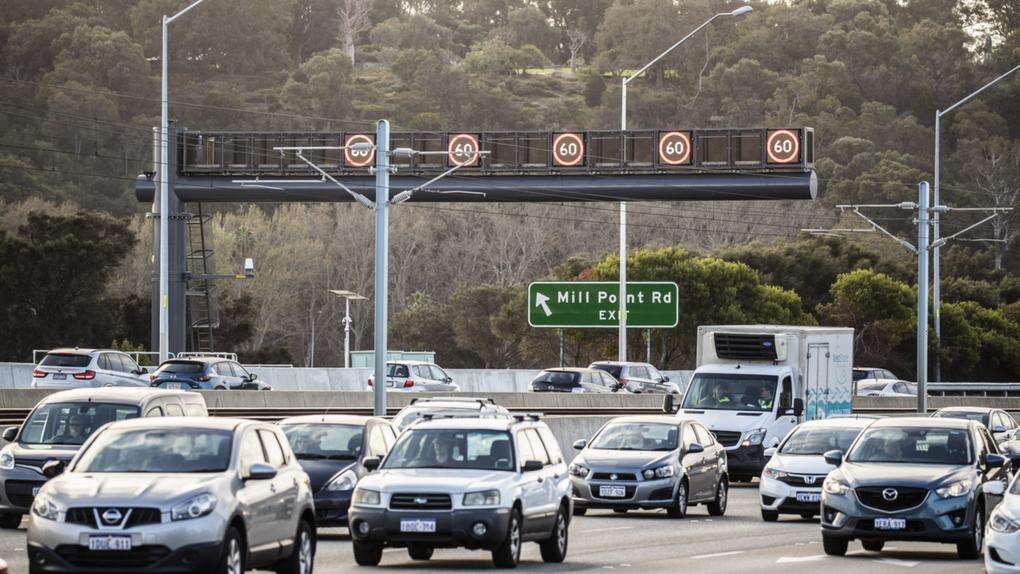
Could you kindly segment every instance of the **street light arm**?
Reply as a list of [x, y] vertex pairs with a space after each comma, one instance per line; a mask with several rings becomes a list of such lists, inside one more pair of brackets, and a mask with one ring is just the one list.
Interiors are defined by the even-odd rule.
[[197, 0], [179, 12], [169, 17], [164, 17], [166, 24], [170, 24], [179, 17], [183, 15], [191, 10], [206, 0]]
[[909, 242], [898, 237], [881, 226], [876, 222], [866, 216], [857, 209], [853, 209], [853, 213], [859, 216], [869, 223], [876, 230], [888, 236], [896, 241], [913, 253], [917, 253], [917, 248]]
[[994, 212], [993, 214], [951, 235], [938, 240], [931, 245], [931, 250], [945, 245], [949, 241], [993, 219], [999, 215], [999, 212]]
[[[409, 200], [414, 193], [422, 190], [426, 187], [439, 180], [452, 174], [465, 166], [465, 164], [453, 166], [442, 173], [423, 183], [413, 188], [404, 191], [393, 197], [390, 202], [393, 206]], [[488, 152], [478, 152], [478, 155], [487, 155]], [[483, 193], [481, 192], [465, 192], [468, 193]]]
[[296, 152], [296, 157], [300, 159], [321, 175], [351, 195], [354, 199], [367, 208], [374, 208], [374, 203], [365, 196], [352, 190], [315, 164], [304, 157], [302, 153]]
[[722, 12], [714, 15], [664, 51], [658, 56], [630, 76], [623, 80], [623, 84], [626, 85], [644, 73], [646, 70], [659, 61], [672, 51], [682, 44], [699, 31], [707, 26], [718, 17], [723, 16], [732, 15], [732, 12]]
[[1020, 69], [1020, 65], [1017, 65], [1008, 71], [997, 77], [978, 89], [957, 102], [945, 110], [937, 111], [935, 115], [941, 116], [946, 114], [970, 100], [985, 90], [1006, 77]]

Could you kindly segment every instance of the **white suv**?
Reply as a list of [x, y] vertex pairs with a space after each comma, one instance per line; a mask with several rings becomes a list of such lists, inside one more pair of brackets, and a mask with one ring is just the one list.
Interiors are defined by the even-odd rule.
[[[496, 566], [512, 568], [518, 564], [522, 542], [538, 541], [545, 562], [563, 562], [567, 552], [568, 528], [572, 512], [571, 489], [567, 468], [557, 442], [549, 428], [534, 415], [516, 415], [510, 418], [424, 420], [404, 431], [378, 471], [365, 476], [354, 490], [349, 520], [355, 558], [358, 565], [373, 566], [380, 562], [384, 547], [405, 547], [414, 560], [429, 560], [436, 547], [461, 547], [490, 550]], [[365, 460], [366, 467], [379, 464]]]
[[[405, 360], [387, 361], [387, 369], [386, 386], [388, 390], [415, 392], [455, 392], [460, 391], [460, 387], [455, 383], [450, 375], [436, 364], [421, 361]], [[368, 390], [371, 390], [374, 384], [374, 377], [369, 377], [368, 382]]]
[[32, 372], [33, 379], [31, 383], [31, 388], [53, 388], [60, 389], [119, 386], [149, 386], [147, 370], [139, 366], [128, 354], [114, 350], [67, 348], [50, 350]]
[[400, 410], [391, 422], [400, 431], [423, 419], [444, 418], [477, 418], [510, 417], [508, 409], [496, 404], [493, 399], [458, 397], [427, 397], [412, 399], [409, 405]]

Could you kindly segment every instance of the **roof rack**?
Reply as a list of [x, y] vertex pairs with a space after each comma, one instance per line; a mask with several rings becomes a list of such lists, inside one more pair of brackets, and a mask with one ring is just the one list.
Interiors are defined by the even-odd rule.
[[409, 404], [414, 405], [421, 401], [437, 401], [460, 402], [476, 402], [483, 406], [489, 404], [496, 405], [494, 399], [490, 398], [462, 397], [456, 397], [439, 396], [435, 397], [420, 397], [412, 398]]
[[531, 412], [527, 413], [513, 413], [512, 415], [515, 420], [519, 422], [530, 421], [539, 421], [543, 415], [543, 413], [537, 412]]

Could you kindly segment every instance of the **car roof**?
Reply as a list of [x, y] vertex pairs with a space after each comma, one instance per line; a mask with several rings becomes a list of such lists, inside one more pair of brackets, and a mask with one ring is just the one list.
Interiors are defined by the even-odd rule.
[[415, 424], [412, 428], [413, 430], [430, 429], [473, 430], [485, 430], [508, 431], [516, 425], [536, 422], [532, 420], [519, 420], [514, 417], [498, 417], [496, 418], [447, 418], [424, 420]]
[[196, 397], [205, 401], [198, 393], [185, 391], [143, 387], [103, 387], [101, 388], [85, 388], [60, 391], [46, 396], [39, 404], [58, 402], [95, 402], [136, 404], [146, 400], [166, 396], [180, 396], [193, 399]]
[[490, 403], [449, 401], [435, 400], [437, 401], [419, 402], [407, 405], [404, 409], [417, 410], [435, 409], [466, 410], [481, 410], [487, 406], [491, 407], [496, 406]]
[[225, 357], [211, 356], [188, 356], [184, 357], [181, 357], [169, 359], [160, 364], [173, 363], [191, 362], [212, 363], [223, 361], [230, 361], [233, 360]]
[[556, 367], [552, 368], [543, 369], [543, 371], [552, 372], [576, 372], [581, 373], [590, 372], [596, 369], [581, 367]]
[[634, 415], [615, 417], [611, 419], [607, 423], [650, 423], [671, 424], [675, 425], [687, 420], [697, 420], [693, 417], [668, 415]]
[[323, 415], [304, 415], [285, 418], [279, 421], [279, 425], [290, 424], [302, 424], [315, 423], [345, 425], [364, 425], [371, 421], [384, 421], [386, 420], [378, 417], [355, 415], [325, 414]]
[[419, 365], [434, 365], [434, 362], [417, 360], [409, 360], [400, 359], [398, 360], [391, 360], [387, 361], [387, 364], [396, 364]]
[[891, 417], [877, 420], [873, 422], [871, 426], [875, 428], [892, 427], [940, 428], [946, 428], [965, 429], [970, 428], [972, 424], [978, 424], [971, 421], [963, 419], [944, 418], [916, 417]]
[[240, 427], [253, 425], [270, 426], [270, 424], [248, 419], [212, 417], [141, 417], [139, 418], [127, 419], [111, 423], [111, 428], [135, 428], [152, 429], [175, 428], [185, 428], [211, 430], [227, 430], [232, 431]]
[[940, 409], [935, 413], [942, 412], [961, 412], [984, 413], [988, 413], [995, 410], [1001, 410], [996, 408], [988, 407], [966, 406], [953, 406], [951, 407], [945, 407]]
[[807, 421], [797, 426], [800, 428], [815, 428], [819, 427], [824, 428], [863, 428], [867, 427], [879, 419], [869, 418], [843, 417], [835, 417], [837, 418], [820, 419]]
[[[741, 374], [746, 367], [743, 367], [739, 364], [723, 364], [706, 364], [698, 367], [696, 372], [709, 373], [724, 373]], [[761, 365], [755, 364], [753, 368], [754, 374], [770, 374], [779, 375], [789, 372], [790, 367], [781, 365]]]
[[593, 365], [607, 365], [630, 366], [645, 366], [650, 364], [643, 362], [621, 361], [606, 360], [604, 361], [595, 361], [590, 364]]
[[868, 370], [868, 371], [873, 370], [885, 370], [884, 368], [878, 367], [853, 367], [853, 370], [857, 371]]
[[47, 354], [70, 354], [87, 355], [99, 351], [109, 351], [120, 352], [122, 351], [108, 350], [103, 350], [92, 348], [59, 348], [57, 349], [53, 349], [47, 352]]

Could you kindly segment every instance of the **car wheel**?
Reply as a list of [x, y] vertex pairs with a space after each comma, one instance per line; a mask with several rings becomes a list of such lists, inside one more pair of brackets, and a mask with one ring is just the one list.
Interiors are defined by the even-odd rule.
[[847, 552], [849, 544], [849, 538], [836, 537], [823, 534], [822, 539], [824, 552], [828, 555], [833, 556], [844, 556]]
[[431, 559], [434, 551], [433, 547], [421, 544], [412, 544], [408, 546], [408, 554], [411, 559], [425, 561]]
[[8, 530], [18, 529], [22, 520], [22, 515], [18, 513], [0, 513], [0, 528]]
[[728, 495], [728, 483], [725, 477], [720, 479], [717, 489], [716, 498], [707, 505], [708, 513], [713, 516], [722, 516], [726, 511]]
[[779, 511], [769, 510], [762, 508], [761, 513], [762, 519], [766, 522], [776, 522], [779, 517]]
[[492, 558], [496, 567], [503, 568], [516, 568], [519, 562], [521, 546], [521, 518], [520, 511], [515, 508], [512, 511], [509, 520], [506, 537], [502, 543], [492, 551]]
[[569, 525], [566, 513], [561, 505], [556, 517], [551, 537], [547, 540], [540, 543], [540, 551], [544, 562], [551, 563], [559, 563], [563, 562], [566, 556], [568, 545]]
[[980, 557], [983, 551], [984, 517], [983, 507], [976, 507], [974, 524], [970, 539], [957, 544], [957, 553], [959, 558], [964, 559], [975, 559]]
[[377, 566], [381, 560], [383, 549], [382, 544], [360, 541], [355, 541], [352, 543], [355, 562], [361, 566]]
[[293, 550], [290, 556], [276, 565], [275, 572], [279, 574], [311, 574], [313, 569], [315, 550], [315, 537], [311, 527], [306, 521], [300, 520]]
[[684, 518], [688, 508], [688, 497], [687, 484], [686, 480], [683, 480], [678, 487], [677, 493], [671, 506], [667, 508], [667, 515], [671, 518]]
[[587, 512], [587, 508], [586, 508], [575, 506], [573, 510], [573, 515], [576, 516], [585, 516]]
[[234, 526], [228, 528], [224, 541], [221, 558], [219, 565], [216, 570], [217, 574], [242, 574], [246, 571], [244, 543], [239, 532]]
[[862, 545], [865, 550], [872, 552], [881, 552], [884, 547], [884, 540], [862, 540]]

